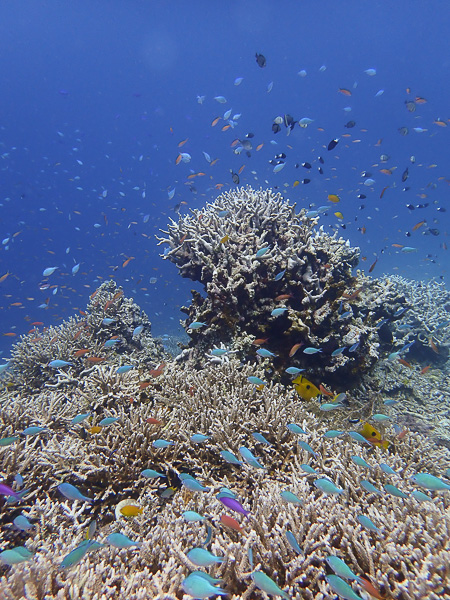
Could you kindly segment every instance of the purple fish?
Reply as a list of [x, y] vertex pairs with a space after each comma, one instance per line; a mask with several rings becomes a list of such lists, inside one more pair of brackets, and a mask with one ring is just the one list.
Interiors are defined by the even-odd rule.
[[20, 495], [7, 485], [3, 483], [0, 483], [0, 495], [8, 496], [12, 496], [18, 500], [22, 499], [21, 498]]
[[250, 512], [245, 509], [244, 508], [236, 499], [226, 496], [222, 496], [218, 498], [226, 507], [234, 511], [242, 514], [246, 516], [247, 518], [250, 514]]

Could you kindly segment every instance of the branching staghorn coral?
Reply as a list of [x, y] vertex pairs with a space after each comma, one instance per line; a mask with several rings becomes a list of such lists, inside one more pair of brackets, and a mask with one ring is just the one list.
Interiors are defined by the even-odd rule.
[[[16, 405], [5, 392], [0, 401], [0, 414], [8, 434], [14, 433], [14, 424], [22, 422], [15, 412], [32, 414], [52, 405], [47, 433], [0, 448], [0, 470], [10, 484], [15, 473], [21, 472], [30, 491], [21, 504], [2, 507], [2, 548], [25, 543], [35, 554], [29, 562], [3, 569], [0, 588], [8, 600], [106, 597], [115, 599], [184, 598], [180, 583], [194, 567], [187, 557], [188, 550], [203, 543], [207, 533], [204, 524], [184, 522], [182, 512], [191, 509], [207, 516], [214, 530], [209, 550], [227, 560], [207, 571], [222, 579], [231, 599], [265, 597], [251, 581], [247, 550], [252, 547], [255, 565], [275, 580], [294, 599], [332, 600], [335, 596], [325, 582], [327, 554], [338, 554], [357, 574], [370, 577], [382, 593], [405, 600], [449, 594], [450, 554], [448, 547], [450, 498], [448, 492], [429, 493], [434, 500], [420, 503], [411, 496], [410, 474], [424, 470], [440, 475], [450, 464], [448, 456], [436, 449], [421, 435], [411, 434], [388, 452], [356, 443], [346, 437], [328, 440], [322, 434], [334, 426], [331, 415], [314, 416], [292, 391], [274, 383], [258, 390], [246, 380], [256, 370], [233, 359], [222, 364], [211, 364], [198, 372], [173, 362], [145, 391], [148, 397], [132, 404], [118, 393], [115, 407], [109, 394], [105, 415], [119, 415], [119, 420], [95, 435], [80, 433], [91, 425], [66, 426], [72, 417], [85, 410], [90, 391], [74, 396], [60, 419], [56, 414], [62, 407], [62, 395], [47, 390]], [[107, 535], [117, 530], [142, 543], [142, 549], [118, 550], [109, 546], [88, 554], [78, 566], [62, 571], [58, 567], [63, 558], [81, 542], [90, 519], [98, 520], [97, 540], [104, 543]], [[230, 512], [214, 496], [223, 485], [233, 490], [250, 514], [249, 520], [233, 513], [245, 533], [230, 530], [220, 522], [220, 515]], [[225, 448], [239, 456], [239, 447], [248, 446], [266, 469], [229, 465], [218, 453]], [[71, 482], [95, 500], [92, 506], [65, 500], [55, 487], [62, 480]], [[143, 515], [117, 522], [113, 508], [124, 498], [134, 498], [143, 508]], [[385, 483], [393, 483], [409, 496], [405, 499], [369, 493], [361, 488], [361, 479], [368, 480], [380, 490]], [[177, 474], [184, 472], [193, 475], [211, 490], [195, 493], [180, 487]], [[339, 498], [324, 495], [312, 483], [319, 477], [327, 477], [345, 491]], [[15, 532], [9, 526], [19, 511], [26, 514], [35, 527], [32, 534]], [[359, 513], [370, 517], [381, 531], [374, 533], [363, 528], [355, 518]], [[167, 480], [148, 480], [139, 475], [143, 468], [153, 468], [167, 475]], [[302, 499], [302, 507], [287, 503], [279, 494], [288, 489]], [[293, 532], [304, 554], [297, 555], [286, 540], [286, 530]], [[291, 422], [301, 425], [308, 435], [298, 437], [285, 427]], [[151, 443], [160, 437], [175, 442], [166, 449], [155, 449]], [[350, 458], [357, 453], [371, 465], [369, 470], [355, 465]], [[190, 441], [191, 434], [201, 432], [211, 437], [201, 445]], [[251, 432], [260, 432], [273, 444], [267, 447], [255, 441]], [[157, 491], [173, 485], [176, 490], [172, 498], [163, 499]], [[385, 461], [399, 476], [385, 475], [378, 465]], [[299, 446], [298, 440], [308, 441], [317, 457], [313, 457]], [[316, 469], [317, 475], [305, 473], [300, 466], [307, 462]], [[161, 420], [161, 425], [146, 423], [149, 416]]]
[[[52, 326], [41, 331], [35, 330], [27, 335], [22, 336], [12, 349], [11, 368], [4, 374], [4, 381], [26, 392], [39, 391], [43, 386], [66, 391], [78, 386], [80, 380], [91, 372], [94, 366], [104, 361], [118, 366], [122, 364], [133, 364], [143, 369], [152, 369], [167, 356], [160, 341], [156, 340], [151, 336], [149, 319], [132, 300], [123, 296], [123, 291], [117, 288], [114, 281], [106, 281], [91, 296], [84, 317], [71, 318], [58, 327]], [[71, 363], [61, 368], [49, 366], [50, 361], [61, 360]], [[110, 349], [104, 345], [109, 340], [117, 340]], [[135, 333], [137, 327], [142, 327], [142, 331]]]
[[[337, 235], [329, 236], [322, 228], [316, 229], [317, 220], [305, 217], [305, 210], [295, 213], [295, 205], [270, 190], [240, 189], [222, 194], [202, 210], [194, 210], [176, 222], [172, 220], [159, 243], [168, 245], [162, 257], [175, 263], [182, 276], [204, 284], [206, 298], [194, 291], [191, 306], [183, 309], [188, 316], [185, 326], [192, 339], [189, 346], [193, 351], [191, 358], [200, 361], [204, 354], [220, 342], [249, 351], [255, 338], [267, 338], [266, 347], [276, 354], [273, 364], [278, 371], [292, 364], [303, 367], [311, 365], [313, 359], [316, 373], [330, 382], [342, 380], [342, 376], [357, 378], [374, 363], [378, 356], [379, 338], [372, 319], [359, 311], [358, 280], [351, 273], [358, 263], [359, 251]], [[288, 351], [297, 343], [320, 349], [322, 353], [311, 358], [300, 351], [292, 361]], [[359, 341], [359, 348], [333, 357], [332, 352], [343, 346], [350, 348]], [[188, 329], [193, 321], [206, 323], [206, 327]], [[271, 312], [278, 309], [287, 309], [279, 314]], [[248, 342], [243, 348], [242, 338]]]

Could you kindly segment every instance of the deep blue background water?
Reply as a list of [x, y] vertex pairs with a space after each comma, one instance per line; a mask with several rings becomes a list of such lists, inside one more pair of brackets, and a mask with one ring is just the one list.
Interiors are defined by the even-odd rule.
[[[277, 187], [301, 206], [327, 204], [327, 194], [338, 193], [342, 201], [333, 208], [344, 213], [342, 234], [361, 247], [366, 271], [378, 255], [374, 276], [391, 272], [422, 280], [447, 278], [449, 214], [436, 209], [449, 208], [449, 127], [436, 126], [435, 119], [449, 120], [450, 12], [446, 1], [351, 2], [247, 1], [233, 2], [91, 1], [63, 2], [21, 0], [0, 5], [0, 238], [0, 275], [11, 273], [0, 285], [0, 334], [27, 332], [31, 322], [57, 323], [83, 307], [100, 281], [113, 276], [150, 316], [155, 334], [176, 332], [180, 317], [179, 306], [189, 301], [191, 283], [180, 279], [174, 266], [160, 259], [154, 236], [175, 215], [174, 206], [183, 201], [182, 213], [218, 195], [216, 184], [233, 187], [229, 171], [245, 166], [240, 183]], [[285, 113], [315, 120], [307, 129], [296, 128], [289, 137], [271, 132], [272, 119]], [[250, 157], [234, 155], [230, 142], [254, 132], [253, 143], [265, 145]], [[241, 115], [237, 128], [222, 132], [223, 121], [211, 128], [212, 120], [230, 108]], [[275, 175], [269, 162], [277, 152], [287, 152], [286, 167]], [[181, 150], [192, 155], [191, 163], [175, 165], [179, 141], [189, 138]], [[312, 161], [311, 184], [291, 187], [309, 174], [294, 164]], [[47, 281], [52, 287], [40, 292], [44, 268], [60, 267]], [[428, 100], [410, 114], [403, 103], [418, 96]], [[332, 209], [321, 221], [327, 227], [340, 227]], [[202, 171], [207, 176], [194, 178], [195, 194], [186, 184], [189, 173]], [[391, 246], [395, 243], [416, 247], [418, 252], [406, 254]], [[6, 357], [13, 338], [0, 336], [0, 346]], [[371, 171], [376, 184], [366, 188], [361, 171]], [[268, 65], [262, 69], [255, 62], [256, 51], [265, 54]], [[341, 137], [337, 148], [329, 153], [325, 146], [334, 137]], [[324, 175], [317, 174], [317, 156], [324, 156]], [[213, 167], [206, 162], [202, 150], [219, 160]], [[412, 211], [405, 206], [429, 202], [429, 207]], [[397, 167], [391, 176], [379, 173], [380, 167]], [[407, 166], [411, 177], [402, 185], [401, 175]], [[351, 98], [338, 93], [338, 87], [352, 90]], [[386, 166], [379, 163], [381, 153], [391, 157]], [[218, 94], [227, 97], [225, 105], [213, 100]], [[427, 223], [413, 233], [412, 226], [425, 219]], [[407, 137], [397, 133], [402, 126], [410, 128]], [[357, 121], [353, 130], [343, 127], [351, 119]], [[439, 229], [439, 236], [427, 235], [429, 228]], [[73, 276], [70, 269], [80, 262], [80, 271]], [[121, 264], [130, 256], [136, 257], [124, 269]], [[363, 73], [368, 68], [376, 68], [375, 77]], [[197, 94], [206, 96], [203, 104], [197, 103]], [[233, 84], [237, 77], [245, 78], [238, 87]], [[50, 297], [47, 309], [39, 308]], [[414, 126], [427, 130], [416, 134]], [[173, 200], [167, 196], [175, 188]]]

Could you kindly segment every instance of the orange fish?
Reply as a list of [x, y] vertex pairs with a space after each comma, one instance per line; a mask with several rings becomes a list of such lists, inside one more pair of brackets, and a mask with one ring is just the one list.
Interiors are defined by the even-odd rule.
[[252, 343], [254, 345], [262, 345], [268, 341], [270, 339], [268, 338], [257, 338], [259, 339], [255, 339]]
[[181, 162], [182, 158], [181, 154], [179, 154], [176, 159], [175, 162], [176, 166], [177, 165]]
[[226, 125], [224, 125], [221, 130], [224, 131], [228, 131], [226, 130], [230, 129], [231, 126], [228, 124]]
[[439, 354], [439, 352], [438, 348], [434, 342], [432, 338], [430, 338], [430, 346], [433, 351], [437, 354]]
[[[119, 291], [115, 293], [112, 299], [114, 301], [121, 297], [123, 294], [123, 290], [119, 290]], [[130, 258], [131, 261], [131, 258], [135, 258], [133, 257]]]
[[219, 183], [218, 182], [215, 186], [215, 188], [220, 190], [224, 185], [225, 184]]
[[152, 425], [161, 425], [162, 423], [162, 421], [152, 417], [150, 417], [146, 419], [146, 422]]
[[427, 222], [424, 220], [420, 222], [419, 222], [415, 225], [414, 226], [412, 229], [412, 231], [416, 231], [417, 230], [425, 224]]
[[236, 139], [231, 142], [230, 147], [232, 147], [232, 148], [236, 146], [240, 143], [240, 140], [238, 139]]
[[386, 191], [389, 187], [390, 186], [385, 186], [382, 190], [380, 194], [380, 199], [382, 199]]
[[211, 126], [213, 127], [217, 125], [217, 124], [221, 119], [220, 115], [219, 117], [216, 118], [212, 121]]
[[338, 92], [341, 93], [346, 96], [351, 96], [352, 94], [353, 93], [349, 90], [344, 88], [340, 88], [339, 87]]
[[155, 369], [150, 370], [149, 373], [152, 377], [157, 377], [161, 375], [165, 367], [166, 366], [164, 362], [163, 362]]
[[124, 261], [122, 265], [123, 268], [127, 266], [131, 260], [132, 260], [136, 257], [130, 257]]
[[275, 301], [281, 301], [286, 300], [293, 297], [293, 295], [291, 294], [282, 294], [275, 297]]
[[187, 138], [183, 140], [178, 143], [178, 147], [180, 147], [184, 146], [184, 145], [188, 140], [190, 138]]
[[401, 364], [409, 368], [412, 368], [412, 365], [408, 362], [402, 358], [399, 358], [398, 361]]
[[256, 148], [256, 151], [259, 151], [263, 148], [264, 144], [263, 143], [259, 144]]
[[7, 273], [6, 273], [0, 277], [0, 283], [6, 280], [7, 278], [10, 274], [8, 271]]
[[37, 321], [36, 322], [32, 322], [32, 325], [37, 326], [43, 326], [44, 324], [43, 322]]
[[406, 427], [404, 430], [400, 432], [397, 436], [397, 438], [401, 440], [405, 437], [409, 430]]
[[368, 272], [370, 273], [373, 272], [374, 269], [377, 263], [378, 259], [377, 257], [374, 262], [370, 267]]
[[387, 175], [391, 175], [392, 173], [393, 172], [389, 169], [383, 168], [384, 169], [380, 169], [380, 172]]
[[20, 302], [13, 302], [15, 303], [11, 303], [10, 307], [11, 306], [15, 307], [22, 306], [22, 303]]
[[216, 163], [221, 159], [218, 158], [214, 159], [212, 162], [211, 160], [210, 166], [212, 166], [216, 164]]
[[8, 337], [15, 337], [17, 334], [13, 332], [6, 332], [8, 333], [4, 333], [3, 336]]
[[401, 244], [397, 244], [395, 243], [391, 245], [393, 246], [392, 247], [398, 248], [402, 248], [405, 246]]
[[443, 127], [447, 127], [447, 124], [443, 121], [439, 119], [437, 119], [433, 121], [434, 124]]
[[91, 363], [93, 364], [97, 364], [102, 362], [106, 360], [106, 358], [102, 357], [86, 357], [86, 360]]
[[222, 514], [220, 518], [220, 522], [227, 527], [236, 531], [240, 533], [244, 533], [242, 528], [237, 520], [230, 516], [225, 514]]
[[426, 99], [422, 97], [416, 96], [415, 98], [415, 102], [418, 104], [422, 104], [427, 103], [427, 101]]
[[361, 228], [361, 233], [364, 234], [366, 233], [366, 228], [367, 227], [363, 226]]
[[319, 388], [320, 392], [325, 395], [327, 396], [334, 397], [334, 394], [326, 389], [321, 383], [319, 386]]
[[384, 600], [386, 599], [386, 595], [381, 595], [381, 594], [372, 584], [369, 580], [363, 577], [359, 576], [358, 581], [363, 588], [364, 588], [366, 592], [378, 600]]
[[147, 388], [150, 384], [151, 386], [151, 382], [140, 382], [139, 386], [139, 390], [140, 388], [141, 390]]
[[431, 365], [429, 365], [425, 367], [420, 371], [421, 376], [422, 375], [426, 374], [431, 367]]
[[74, 357], [77, 358], [82, 356], [86, 354], [91, 351], [88, 349], [80, 349], [74, 353]]
[[240, 175], [242, 173], [245, 167], [245, 165], [243, 165], [239, 168], [238, 173]]
[[289, 357], [293, 357], [296, 353], [304, 344], [303, 342], [299, 342], [301, 343], [294, 344], [289, 352]]

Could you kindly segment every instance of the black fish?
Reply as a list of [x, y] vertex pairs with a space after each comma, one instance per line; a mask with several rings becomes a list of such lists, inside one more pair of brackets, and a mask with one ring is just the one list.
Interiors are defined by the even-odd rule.
[[329, 143], [327, 148], [329, 152], [330, 151], [333, 150], [337, 145], [339, 141], [339, 138], [332, 139]]
[[280, 153], [274, 156], [275, 159], [286, 159], [286, 154], [284, 153]]
[[347, 122], [344, 127], [349, 128], [353, 128], [356, 124], [356, 122], [352, 120], [351, 120]]
[[266, 66], [266, 59], [264, 55], [256, 53], [256, 61], [258, 65], [258, 66], [262, 68]]
[[438, 207], [436, 210], [439, 212], [446, 212], [446, 209], [443, 207]]
[[320, 167], [318, 167], [318, 170], [320, 174], [323, 174], [324, 172], [322, 168]]
[[303, 179], [302, 182], [303, 184], [307, 184], [310, 183], [311, 180], [306, 178], [307, 179]]
[[246, 138], [253, 138], [254, 136], [254, 134], [250, 132], [251, 133], [247, 133], [245, 137]]
[[237, 185], [239, 185], [240, 181], [239, 175], [231, 170], [230, 171], [232, 178], [233, 182]]
[[363, 194], [358, 194], [357, 198], [360, 199], [365, 199], [367, 196]]
[[277, 133], [281, 130], [280, 124], [274, 123], [272, 125], [272, 132], [276, 134]]
[[407, 204], [406, 207], [407, 208], [410, 210], [415, 210], [415, 209], [414, 205], [411, 204]]
[[416, 208], [420, 209], [425, 208], [429, 206], [429, 203], [423, 203], [425, 204], [420, 204], [416, 205]]
[[402, 179], [401, 177], [402, 182], [405, 182], [407, 179], [409, 175], [409, 168], [406, 168], [402, 175]]
[[293, 127], [291, 126], [295, 123], [293, 118], [291, 115], [287, 114], [285, 114], [283, 118], [285, 126], [288, 127]]
[[311, 169], [312, 168], [311, 164], [307, 162], [304, 162], [300, 165], [303, 167], [307, 169]]
[[373, 175], [372, 174], [371, 172], [364, 171], [361, 173], [361, 177], [365, 178], [369, 178]]
[[324, 159], [320, 156], [319, 155], [318, 159], [321, 164], [324, 164]]
[[434, 236], [438, 236], [440, 233], [438, 229], [434, 228], [430, 228], [428, 231]]

